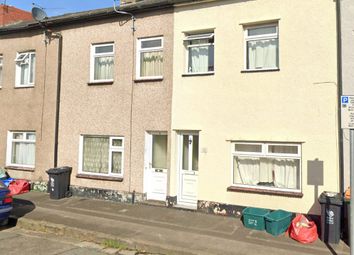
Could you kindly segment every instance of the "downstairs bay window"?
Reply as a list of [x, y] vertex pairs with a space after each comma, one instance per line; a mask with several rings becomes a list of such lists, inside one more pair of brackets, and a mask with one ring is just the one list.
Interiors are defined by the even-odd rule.
[[260, 143], [238, 142], [232, 144], [233, 148], [232, 153], [233, 175], [233, 186], [249, 188], [274, 190], [300, 192], [301, 186], [300, 178], [301, 174], [301, 146], [297, 144], [267, 143]]
[[123, 169], [124, 155], [124, 138], [120, 137], [98, 136], [92, 136], [86, 135], [80, 137], [80, 164], [79, 168], [81, 174], [99, 175], [106, 176], [113, 176], [122, 177], [124, 168]]

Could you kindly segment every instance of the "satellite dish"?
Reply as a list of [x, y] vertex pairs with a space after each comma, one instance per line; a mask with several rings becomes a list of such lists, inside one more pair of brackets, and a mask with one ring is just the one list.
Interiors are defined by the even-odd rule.
[[32, 17], [37, 21], [41, 22], [49, 17], [47, 15], [46, 12], [42, 9], [37, 7], [33, 7], [32, 10]]

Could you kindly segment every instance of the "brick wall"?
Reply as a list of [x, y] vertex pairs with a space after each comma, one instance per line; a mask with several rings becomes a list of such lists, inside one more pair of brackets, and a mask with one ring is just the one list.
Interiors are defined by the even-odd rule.
[[0, 26], [3, 26], [8, 24], [20, 22], [21, 21], [32, 20], [32, 16], [31, 13], [11, 6], [1, 4], [0, 7]]

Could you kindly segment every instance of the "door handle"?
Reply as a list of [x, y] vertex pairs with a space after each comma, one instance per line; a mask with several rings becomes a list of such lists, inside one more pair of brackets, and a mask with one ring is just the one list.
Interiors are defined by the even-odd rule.
[[155, 172], [162, 173], [163, 171], [163, 169], [155, 169]]

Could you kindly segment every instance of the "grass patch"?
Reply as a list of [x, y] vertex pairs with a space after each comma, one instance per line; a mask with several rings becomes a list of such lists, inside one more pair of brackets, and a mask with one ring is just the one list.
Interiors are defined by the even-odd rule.
[[128, 248], [129, 247], [125, 244], [117, 240], [109, 239], [107, 239], [103, 241], [102, 245], [106, 248], [114, 248], [119, 250], [123, 250]]

